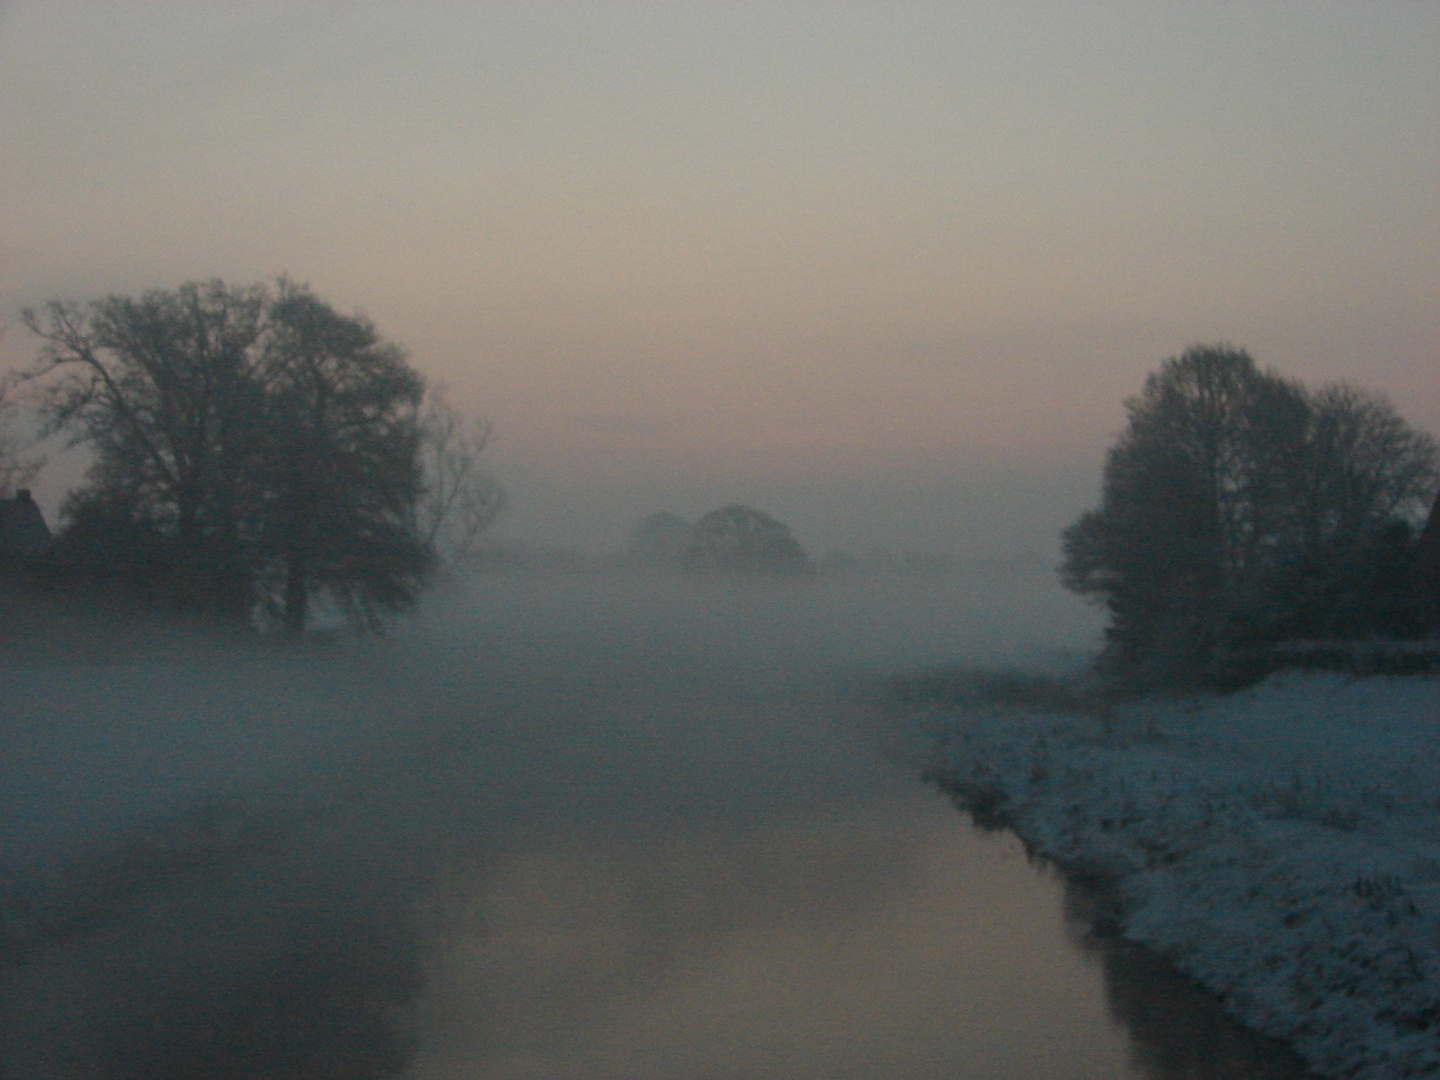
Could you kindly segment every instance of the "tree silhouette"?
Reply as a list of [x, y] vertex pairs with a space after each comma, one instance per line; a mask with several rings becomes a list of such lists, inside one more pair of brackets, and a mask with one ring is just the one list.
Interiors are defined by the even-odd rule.
[[340, 315], [306, 288], [282, 279], [275, 286], [230, 286], [218, 280], [80, 306], [58, 301], [23, 317], [44, 343], [31, 377], [39, 380], [50, 423], [94, 452], [88, 481], [66, 504], [67, 529], [61, 545], [75, 560], [146, 584], [169, 601], [243, 623], [258, 609], [268, 610], [293, 634], [304, 630], [314, 596], [325, 593], [358, 625], [374, 626], [381, 613], [413, 603], [432, 555], [415, 527], [415, 507], [423, 488], [420, 459], [422, 381], [395, 346], [383, 342], [367, 319]]
[[1236, 653], [1288, 635], [1361, 632], [1400, 628], [1395, 611], [1386, 614], [1384, 596], [1359, 596], [1382, 578], [1358, 572], [1394, 548], [1394, 529], [1404, 527], [1436, 476], [1436, 441], [1408, 427], [1385, 399], [1341, 383], [1311, 394], [1302, 384], [1259, 369], [1247, 353], [1227, 346], [1196, 346], [1149, 375], [1142, 394], [1128, 401], [1129, 425], [1106, 455], [1101, 507], [1085, 514], [1064, 533], [1062, 577], [1067, 587], [1105, 603], [1112, 617], [1106, 659], [1121, 669], [1162, 678], [1189, 678], [1233, 664]]
[[366, 319], [342, 315], [305, 289], [283, 281], [271, 309], [263, 369], [268, 417], [261, 489], [268, 507], [261, 536], [264, 580], [280, 580], [280, 613], [285, 630], [296, 635], [306, 626], [311, 597], [323, 589], [354, 622], [373, 628], [380, 614], [412, 604], [433, 555], [416, 532], [415, 509], [423, 491], [420, 408], [425, 386], [395, 346], [382, 342]]
[[41, 315], [27, 309], [24, 321], [45, 342], [32, 377], [48, 378], [44, 401], [53, 427], [69, 432], [73, 443], [87, 443], [95, 456], [87, 485], [71, 497], [65, 515], [83, 526], [86, 537], [102, 545], [106, 531], [133, 537], [126, 547], [144, 544], [153, 576], [165, 576], [170, 595], [233, 619], [245, 618], [250, 606], [240, 524], [250, 492], [242, 488], [257, 448], [263, 413], [263, 386], [257, 374], [267, 298], [262, 288], [235, 288], [214, 281], [184, 285], [173, 292], [151, 291], [137, 300], [116, 295], [86, 307], [51, 301]]
[[696, 572], [758, 574], [780, 576], [807, 575], [813, 573], [813, 567], [803, 548], [793, 537], [787, 527], [765, 513], [736, 504], [707, 513], [696, 522], [692, 529], [693, 542], [683, 558], [687, 568]]

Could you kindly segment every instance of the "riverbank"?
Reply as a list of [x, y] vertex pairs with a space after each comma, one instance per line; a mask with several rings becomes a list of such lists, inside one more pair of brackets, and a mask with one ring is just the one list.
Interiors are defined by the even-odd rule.
[[1139, 701], [1096, 709], [1054, 687], [1034, 691], [959, 681], [934, 705], [941, 734], [930, 776], [984, 823], [1013, 828], [1032, 854], [1106, 887], [1117, 931], [1152, 950], [1207, 988], [1252, 1029], [1291, 1042], [1318, 1074], [1363, 1080], [1440, 1076], [1440, 681], [1423, 677], [1354, 678], [1340, 675], [1282, 674], [1233, 696]]

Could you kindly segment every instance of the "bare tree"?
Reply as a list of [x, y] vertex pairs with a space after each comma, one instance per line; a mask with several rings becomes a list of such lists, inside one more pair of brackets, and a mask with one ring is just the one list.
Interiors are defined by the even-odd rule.
[[134, 578], [169, 599], [244, 624], [261, 604], [291, 633], [303, 632], [314, 595], [331, 598], [358, 626], [373, 627], [380, 614], [413, 604], [433, 558], [428, 544], [416, 534], [415, 510], [422, 488], [419, 413], [425, 385], [397, 347], [384, 341], [364, 317], [342, 315], [307, 289], [282, 279], [274, 286], [232, 286], [217, 280], [131, 297], [115, 296], [84, 307], [57, 300], [23, 316], [43, 344], [34, 370], [51, 424], [95, 451], [89, 482], [69, 501], [66, 536], [113, 572], [119, 549], [134, 551]]
[[1127, 406], [1130, 423], [1106, 455], [1101, 507], [1085, 514], [1064, 533], [1063, 581], [1070, 589], [1105, 603], [1112, 617], [1106, 658], [1129, 673], [1148, 671], [1158, 678], [1190, 677], [1227, 666], [1235, 654], [1287, 635], [1375, 632], [1400, 623], [1380, 599], [1373, 566], [1402, 556], [1408, 528], [1432, 488], [1440, 455], [1434, 438], [1410, 428], [1385, 398], [1341, 384], [1310, 393], [1302, 384], [1260, 369], [1246, 352], [1226, 346], [1196, 346], [1165, 362]]
[[98, 535], [124, 532], [142, 536], [173, 597], [240, 622], [247, 618], [252, 601], [242, 542], [247, 467], [263, 417], [263, 393], [256, 375], [268, 296], [262, 286], [238, 288], [214, 281], [184, 285], [173, 291], [153, 290], [136, 299], [116, 295], [85, 306], [52, 299], [41, 312], [25, 310], [25, 323], [43, 342], [39, 358], [27, 377], [39, 380], [43, 410], [53, 431], [68, 433], [73, 444], [87, 443], [95, 455], [88, 485], [71, 497], [66, 514]]
[[1433, 487], [1437, 471], [1437, 444], [1433, 438], [1408, 426], [1385, 397], [1344, 382], [1323, 387], [1312, 398], [1312, 420], [1307, 441], [1304, 514], [1309, 530], [1305, 543], [1315, 550], [1345, 552], [1363, 542], [1376, 523], [1399, 517], [1412, 518]]
[[383, 615], [412, 605], [431, 567], [434, 553], [416, 529], [416, 509], [423, 489], [420, 414], [425, 385], [398, 347], [383, 340], [365, 317], [343, 315], [303, 286], [281, 279], [271, 308], [262, 367], [266, 398], [267, 438], [258, 473], [260, 490], [271, 498], [269, 512], [260, 517], [267, 580], [278, 580], [282, 625], [291, 636], [304, 633], [312, 600], [319, 593], [331, 598], [353, 626], [378, 630]]
[[493, 429], [488, 422], [464, 416], [452, 407], [442, 389], [432, 390], [421, 424], [422, 454], [425, 489], [417, 507], [418, 534], [446, 563], [462, 562], [476, 554], [480, 540], [506, 506], [505, 494], [498, 482], [483, 469], [481, 458], [489, 443]]

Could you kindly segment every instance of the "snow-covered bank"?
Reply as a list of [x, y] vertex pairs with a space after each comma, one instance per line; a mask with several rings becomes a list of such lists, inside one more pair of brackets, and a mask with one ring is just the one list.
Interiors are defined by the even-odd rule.
[[980, 817], [1012, 826], [1035, 854], [1108, 885], [1122, 933], [1158, 952], [1218, 995], [1233, 1012], [1258, 1031], [1291, 1041], [1316, 1071], [1328, 1076], [1380, 1080], [1440, 1075], [1440, 679], [1422, 677], [1359, 678], [1289, 673], [1228, 697], [1130, 703], [1099, 714], [1005, 703], [977, 693], [948, 709], [933, 777]]

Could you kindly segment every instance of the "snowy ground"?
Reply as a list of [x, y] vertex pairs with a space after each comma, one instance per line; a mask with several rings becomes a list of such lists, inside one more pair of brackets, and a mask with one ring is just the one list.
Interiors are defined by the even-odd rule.
[[1132, 703], [1095, 715], [1034, 701], [1006, 704], [991, 693], [959, 694], [943, 722], [936, 778], [981, 818], [1014, 827], [1034, 854], [1109, 885], [1123, 935], [1147, 945], [1216, 993], [1250, 1027], [1290, 1041], [1320, 1075], [1381, 1080], [1440, 1075], [1440, 678], [1281, 674], [1234, 696]]

